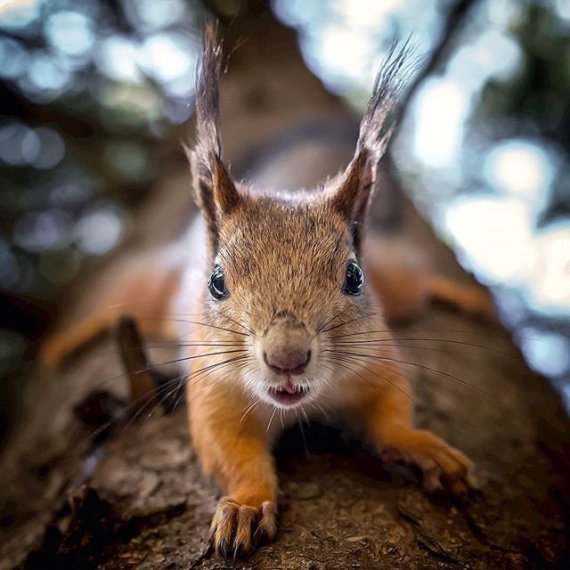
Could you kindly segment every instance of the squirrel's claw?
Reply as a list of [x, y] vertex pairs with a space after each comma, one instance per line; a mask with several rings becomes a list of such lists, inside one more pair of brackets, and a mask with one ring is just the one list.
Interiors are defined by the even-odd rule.
[[423, 485], [425, 490], [431, 493], [443, 490], [447, 490], [454, 494], [459, 495], [467, 493], [471, 489], [477, 489], [478, 485], [473, 473], [474, 466], [472, 461], [460, 451], [448, 445], [445, 441], [429, 432], [421, 430], [414, 430], [401, 439], [397, 448], [390, 447], [382, 454], [385, 459], [392, 460], [398, 460], [417, 465], [423, 473]]
[[224, 497], [219, 502], [212, 521], [211, 530], [211, 546], [221, 557], [237, 559], [245, 557], [252, 553], [258, 543], [274, 540], [276, 532], [276, 509], [274, 503], [266, 501], [259, 507], [240, 504], [230, 497]]

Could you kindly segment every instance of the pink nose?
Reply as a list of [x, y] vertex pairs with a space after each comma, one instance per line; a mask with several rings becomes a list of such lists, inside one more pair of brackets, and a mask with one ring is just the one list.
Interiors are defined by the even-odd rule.
[[297, 375], [303, 373], [311, 357], [311, 351], [291, 347], [285, 348], [264, 352], [264, 359], [266, 364], [274, 371], [279, 374], [288, 375]]

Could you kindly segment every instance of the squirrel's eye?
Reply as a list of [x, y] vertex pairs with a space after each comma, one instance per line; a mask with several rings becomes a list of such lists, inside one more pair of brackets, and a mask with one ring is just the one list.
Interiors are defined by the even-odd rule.
[[210, 293], [215, 300], [222, 300], [228, 296], [227, 288], [226, 290], [224, 275], [222, 269], [219, 265], [215, 265], [215, 266], [211, 275], [208, 282], [208, 286]]
[[343, 293], [347, 295], [360, 295], [364, 282], [364, 276], [361, 268], [353, 259], [347, 263], [344, 284], [342, 290]]

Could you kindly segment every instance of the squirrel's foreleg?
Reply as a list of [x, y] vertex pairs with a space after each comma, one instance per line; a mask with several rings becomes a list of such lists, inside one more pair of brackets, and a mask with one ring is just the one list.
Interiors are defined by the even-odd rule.
[[226, 494], [219, 502], [212, 523], [212, 547], [224, 557], [238, 557], [251, 551], [256, 542], [273, 539], [276, 532], [277, 477], [265, 427], [253, 414], [247, 414], [248, 404], [243, 396], [221, 383], [204, 384], [204, 377], [198, 374], [188, 383], [188, 396], [191, 437], [204, 471], [214, 477], [222, 486]]
[[470, 487], [476, 486], [471, 472], [473, 464], [463, 453], [452, 447], [440, 438], [428, 431], [415, 428], [413, 422], [413, 405], [409, 383], [397, 366], [388, 366], [390, 370], [383, 370], [382, 378], [389, 378], [389, 383], [383, 382], [373, 370], [365, 372], [378, 388], [374, 397], [368, 398], [358, 411], [363, 418], [367, 434], [382, 455], [387, 460], [397, 460], [415, 464], [422, 470], [425, 490], [432, 491], [440, 490], [445, 486], [454, 493], [463, 493]]

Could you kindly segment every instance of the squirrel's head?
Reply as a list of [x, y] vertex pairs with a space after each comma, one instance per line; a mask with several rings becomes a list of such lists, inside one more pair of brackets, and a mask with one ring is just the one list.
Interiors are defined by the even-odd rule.
[[[218, 122], [218, 80], [222, 53], [213, 25], [206, 30], [206, 40], [196, 99], [197, 145], [190, 153], [195, 200], [206, 222], [210, 254], [210, 273], [207, 295], [207, 319], [216, 326], [221, 341], [237, 343], [246, 354], [237, 351], [238, 374], [249, 390], [266, 401], [282, 407], [310, 401], [329, 388], [341, 369], [334, 357], [335, 339], [346, 333], [359, 331], [366, 318], [377, 312], [376, 301], [368, 291], [361, 263], [362, 230], [375, 186], [377, 167], [390, 139], [391, 127], [387, 125], [402, 83], [401, 78], [408, 51], [407, 43], [400, 51], [393, 49], [379, 75], [361, 127], [354, 157], [344, 172], [314, 191], [279, 195], [252, 191], [232, 179], [222, 160]], [[346, 362], [343, 369], [350, 372], [351, 364]]]

